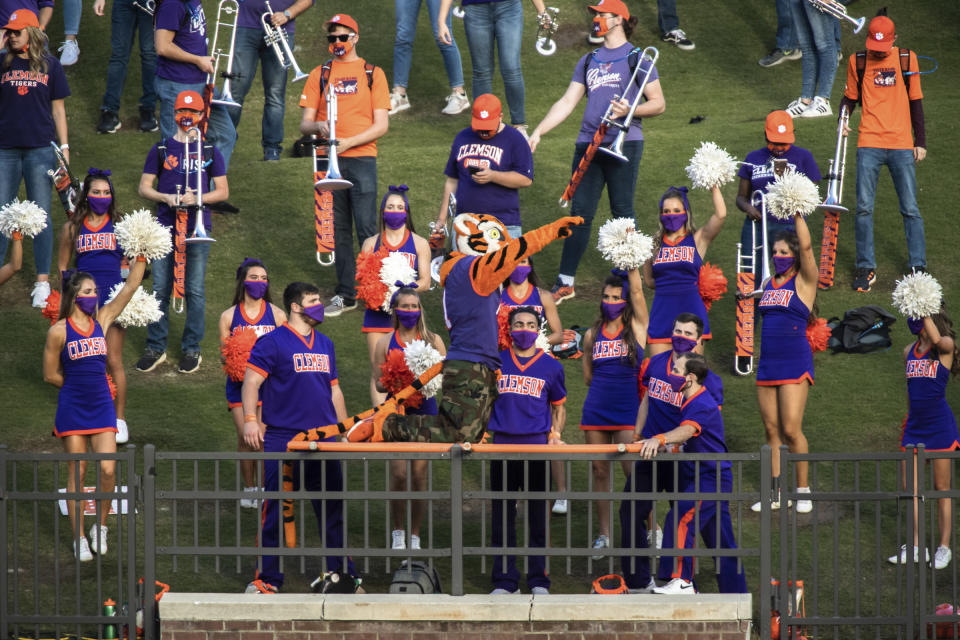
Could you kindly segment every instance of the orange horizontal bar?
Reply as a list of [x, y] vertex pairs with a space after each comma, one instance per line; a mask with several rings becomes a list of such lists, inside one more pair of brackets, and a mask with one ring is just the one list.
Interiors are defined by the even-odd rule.
[[639, 444], [626, 444], [592, 445], [581, 444], [573, 445], [566, 444], [560, 445], [491, 444], [471, 444], [469, 450], [478, 452], [501, 453], [543, 453], [547, 452], [580, 453], [628, 453], [639, 452], [643, 447]]
[[[455, 445], [451, 443], [389, 442], [345, 442], [291, 441], [288, 445], [288, 451], [328, 451], [351, 452], [447, 452]], [[467, 451], [495, 453], [537, 453], [552, 452], [575, 453], [635, 453], [641, 450], [641, 444], [577, 445], [472, 444], [464, 442], [461, 446]]]

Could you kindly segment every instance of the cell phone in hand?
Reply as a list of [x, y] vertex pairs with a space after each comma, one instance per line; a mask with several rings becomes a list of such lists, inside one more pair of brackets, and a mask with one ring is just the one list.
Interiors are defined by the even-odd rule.
[[473, 166], [468, 167], [468, 169], [471, 175], [478, 173], [483, 170], [482, 169], [481, 167]]

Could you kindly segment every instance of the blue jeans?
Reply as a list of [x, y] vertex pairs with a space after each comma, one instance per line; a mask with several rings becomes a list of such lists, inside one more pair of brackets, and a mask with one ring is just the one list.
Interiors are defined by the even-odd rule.
[[82, 10], [82, 4], [81, 0], [63, 0], [64, 35], [76, 35], [78, 34]]
[[[186, 256], [184, 281], [186, 318], [181, 341], [182, 354], [199, 353], [205, 329], [205, 302], [204, 285], [206, 266], [210, 250], [210, 243], [187, 243], [186, 248]], [[159, 321], [148, 325], [147, 348], [160, 353], [165, 352], [169, 327], [169, 306], [173, 284], [174, 252], [172, 251], [163, 258], [152, 262], [153, 291], [159, 300], [159, 305], [163, 315]]]
[[494, 65], [494, 46], [496, 42], [499, 63], [512, 125], [526, 124], [524, 83], [521, 66], [521, 51], [523, 24], [523, 14], [521, 0], [503, 0], [498, 2], [468, 5], [464, 7], [465, 14], [464, 25], [473, 66], [472, 89], [474, 98], [492, 92], [492, 80]]
[[876, 269], [874, 249], [873, 216], [875, 196], [881, 166], [885, 164], [889, 170], [897, 193], [906, 236], [910, 267], [926, 267], [924, 224], [917, 204], [915, 166], [912, 149], [902, 149], [858, 148], [856, 185], [857, 193], [857, 207], [855, 221], [856, 249], [856, 267]]
[[[261, 76], [264, 92], [264, 105], [261, 136], [263, 148], [280, 150], [283, 138], [283, 125], [285, 110], [285, 94], [288, 75], [286, 69], [281, 66], [272, 47], [266, 46], [263, 29], [238, 27], [236, 32], [233, 70], [240, 76], [231, 81], [231, 92], [235, 101], [242, 105], [256, 74], [258, 59], [261, 66]], [[239, 125], [243, 107], [226, 107], [235, 131]], [[288, 41], [292, 51], [294, 45], [293, 38], [287, 33]]]
[[156, 109], [157, 97], [154, 85], [154, 80], [157, 58], [155, 47], [152, 17], [134, 6], [131, 0], [114, 0], [111, 11], [111, 55], [108, 64], [106, 90], [102, 99], [101, 110], [115, 112], [120, 110], [121, 97], [126, 78], [128, 65], [134, 40], [139, 34], [142, 92], [139, 104], [140, 108], [151, 111]]
[[[174, 82], [156, 75], [154, 83], [158, 101], [157, 118], [163, 139], [169, 139], [175, 135], [177, 128], [174, 117], [174, 107], [177, 96], [183, 91], [195, 91], [202, 96], [206, 86], [202, 83], [191, 84]], [[237, 131], [225, 108], [220, 105], [213, 105], [211, 109], [206, 138], [221, 152], [224, 160], [225, 168], [229, 169], [230, 160], [237, 138]]]
[[[643, 141], [628, 141], [623, 144], [623, 152], [629, 160], [625, 162], [601, 152], [597, 152], [582, 179], [573, 197], [570, 216], [583, 216], [584, 223], [571, 229], [571, 235], [564, 241], [559, 273], [571, 277], [575, 276], [577, 268], [590, 240], [592, 224], [603, 188], [606, 184], [612, 217], [636, 219], [633, 204], [638, 171], [643, 149]], [[573, 160], [573, 170], [577, 167], [589, 144], [584, 142], [576, 144]]]
[[[395, 0], [396, 26], [396, 34], [394, 48], [394, 61], [393, 86], [407, 88], [412, 61], [412, 51], [416, 33], [416, 27], [421, 3], [425, 0]], [[437, 17], [441, 0], [426, 0], [428, 14], [435, 41], [441, 53], [449, 83], [451, 88], [462, 87], [464, 82], [460, 53], [455, 40], [448, 45], [437, 38]], [[447, 25], [452, 35], [452, 12], [448, 12]]]
[[829, 101], [837, 69], [837, 54], [835, 32], [836, 19], [825, 13], [820, 12], [806, 0], [790, 0], [793, 14], [794, 34], [803, 55], [801, 59], [802, 80], [801, 97], [808, 98], [819, 96]]
[[658, 16], [658, 25], [662, 33], [665, 34], [679, 28], [679, 21], [676, 8], [676, 0], [657, 0]]
[[776, 13], [777, 17], [776, 47], [783, 51], [793, 50], [797, 45], [793, 27], [792, 10], [790, 6], [790, 0], [775, 0]]
[[377, 209], [377, 157], [340, 157], [339, 164], [342, 176], [354, 184], [350, 189], [335, 191], [334, 198], [335, 268], [337, 277], [336, 293], [348, 301], [356, 299], [355, 272], [356, 268], [353, 244], [353, 227], [356, 227], [358, 246], [362, 246], [364, 241], [377, 233], [378, 216]]
[[[51, 146], [32, 148], [0, 148], [0, 204], [5, 205], [17, 197], [21, 180], [26, 184], [26, 199], [36, 203], [47, 212], [47, 226], [33, 240], [35, 266], [37, 275], [49, 275], [52, 258], [54, 235], [50, 213], [52, 182], [47, 172], [56, 166], [55, 154]], [[3, 264], [9, 240], [0, 234], [0, 264]]]

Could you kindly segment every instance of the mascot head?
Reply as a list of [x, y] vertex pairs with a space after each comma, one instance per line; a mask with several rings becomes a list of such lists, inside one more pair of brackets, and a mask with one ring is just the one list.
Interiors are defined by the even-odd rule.
[[511, 239], [504, 224], [492, 215], [464, 213], [454, 217], [453, 224], [455, 235], [455, 246], [457, 251], [467, 255], [482, 255], [494, 252], [504, 247]]

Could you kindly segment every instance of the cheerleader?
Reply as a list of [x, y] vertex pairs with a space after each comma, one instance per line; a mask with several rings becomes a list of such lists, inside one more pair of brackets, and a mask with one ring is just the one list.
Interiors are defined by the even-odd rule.
[[[72, 454], [92, 452], [112, 454], [116, 452], [117, 419], [106, 376], [108, 345], [105, 335], [116, 318], [123, 310], [140, 284], [145, 270], [146, 259], [138, 257], [124, 286], [112, 302], [98, 306], [98, 286], [93, 276], [83, 272], [72, 273], [64, 280], [59, 319], [48, 331], [43, 358], [44, 381], [60, 388], [53, 435], [61, 438], [65, 452]], [[92, 560], [91, 547], [84, 534], [82, 510], [77, 513], [77, 502], [69, 499], [67, 506], [74, 537], [74, 553], [80, 561]], [[112, 500], [104, 498], [100, 505], [100, 521], [90, 528], [92, 549], [101, 556], [107, 552], [107, 520]], [[77, 492], [81, 489], [86, 470], [86, 461], [68, 461], [67, 492]], [[115, 460], [104, 460], [98, 462], [98, 473], [101, 490], [107, 493], [115, 491]]]
[[[638, 395], [633, 392], [647, 342], [647, 332], [649, 319], [639, 270], [633, 269], [627, 273], [626, 280], [617, 275], [609, 276], [604, 283], [599, 316], [592, 327], [585, 333], [583, 344], [583, 370], [584, 380], [589, 389], [584, 403], [580, 428], [584, 431], [586, 444], [629, 443], [633, 441], [633, 431], [639, 405]], [[593, 544], [594, 550], [610, 547], [610, 501], [597, 501], [599, 534]], [[593, 485], [598, 490], [611, 488], [611, 464], [605, 461], [594, 461], [592, 465]], [[624, 463], [624, 472], [629, 473], [629, 463]], [[604, 556], [593, 556], [598, 560]]]
[[[904, 350], [908, 400], [908, 415], [905, 421], [901, 441], [901, 448], [923, 444], [927, 451], [951, 451], [960, 449], [960, 436], [954, 415], [946, 401], [946, 385], [950, 376], [960, 374], [960, 357], [951, 320], [942, 312], [920, 319], [907, 318], [908, 328], [918, 339]], [[938, 502], [939, 530], [940, 534], [939, 545], [934, 554], [933, 567], [937, 570], [947, 568], [953, 556], [949, 546], [952, 529], [952, 506], [950, 498], [940, 498]], [[950, 459], [932, 459], [935, 491], [950, 491], [952, 470]], [[913, 562], [919, 561], [918, 511], [914, 503]], [[892, 564], [907, 563], [907, 546], [903, 545], [898, 554], [888, 558]], [[916, 492], [918, 471], [915, 464], [913, 483]], [[906, 483], [906, 472], [904, 463], [903, 478]]]
[[[443, 357], [447, 353], [441, 338], [427, 329], [417, 289], [401, 287], [392, 300], [391, 332], [387, 334], [375, 334], [380, 337], [373, 354], [371, 374], [371, 386], [384, 398], [389, 390], [380, 383], [381, 368], [387, 358], [388, 352], [405, 349], [412, 340], [422, 340], [437, 350]], [[391, 490], [396, 491], [410, 490], [425, 491], [427, 487], [427, 460], [411, 460], [411, 487], [407, 486], [407, 460], [392, 460], [391, 465]], [[404, 523], [404, 501], [392, 500], [391, 507], [393, 524], [392, 539], [392, 549], [406, 550]], [[410, 548], [416, 550], [421, 548], [419, 534], [425, 508], [425, 501], [415, 500], [412, 505]], [[406, 415], [438, 415], [436, 398], [425, 398], [419, 408], [406, 408]]]
[[[765, 427], [767, 443], [772, 447], [772, 471], [776, 483], [780, 475], [779, 447], [784, 441], [792, 453], [808, 453], [808, 443], [801, 429], [809, 388], [814, 382], [812, 350], [806, 336], [806, 326], [816, 320], [815, 303], [818, 275], [818, 264], [814, 256], [809, 230], [802, 215], [795, 215], [796, 233], [786, 231], [779, 234], [772, 247], [774, 275], [765, 285], [758, 306], [762, 318], [761, 349], [757, 372], [757, 390], [758, 404]], [[797, 492], [808, 493], [808, 462], [798, 461], [796, 465]], [[796, 507], [799, 514], [812, 511], [812, 501], [799, 499]], [[778, 498], [772, 504], [772, 509], [779, 509], [780, 503]], [[758, 512], [762, 506], [759, 501], [751, 508]]]
[[656, 290], [650, 313], [650, 323], [647, 355], [651, 356], [670, 350], [675, 318], [682, 312], [696, 313], [704, 322], [703, 340], [712, 338], [707, 312], [699, 291], [699, 274], [708, 248], [721, 229], [726, 216], [726, 206], [718, 186], [711, 188], [714, 213], [703, 228], [697, 229], [694, 224], [688, 200], [686, 187], [671, 187], [660, 199], [659, 230], [655, 239], [654, 257], [644, 264], [643, 273], [645, 286]]
[[[283, 310], [272, 303], [267, 272], [262, 262], [255, 258], [246, 258], [237, 270], [236, 286], [233, 305], [221, 314], [218, 325], [221, 346], [230, 336], [247, 327], [253, 328], [259, 338], [285, 323], [287, 318]], [[238, 436], [237, 452], [255, 451], [247, 446], [243, 437], [244, 418], [241, 397], [242, 382], [237, 382], [227, 377], [225, 390], [228, 407], [236, 427]], [[241, 460], [240, 465], [245, 492], [257, 492], [254, 460]], [[258, 508], [257, 498], [245, 498], [240, 501], [241, 508]], [[257, 419], [261, 426], [261, 434], [265, 429], [258, 406]]]
[[[390, 253], [400, 253], [406, 257], [417, 274], [416, 292], [428, 291], [430, 287], [430, 249], [428, 241], [415, 233], [413, 222], [406, 193], [409, 188], [405, 185], [394, 186], [390, 185], [382, 200], [380, 210], [379, 233], [366, 239], [361, 247], [361, 251], [371, 253], [380, 249], [381, 245], [386, 246]], [[374, 352], [384, 334], [390, 333], [394, 323], [391, 315], [380, 310], [366, 308], [361, 331], [366, 335], [371, 366], [374, 364]], [[375, 381], [372, 377], [370, 387], [370, 396], [374, 407], [385, 399], [385, 395], [377, 390]]]
[[[67, 221], [61, 231], [58, 250], [58, 268], [62, 274], [67, 270], [74, 255], [76, 270], [90, 274], [95, 281], [99, 306], [103, 307], [113, 287], [122, 281], [123, 252], [114, 235], [114, 227], [118, 214], [113, 195], [113, 189], [110, 171], [90, 168], [83, 183], [75, 214]], [[107, 366], [116, 387], [115, 408], [117, 416], [117, 444], [127, 443], [129, 437], [128, 426], [125, 420], [125, 411], [127, 384], [122, 355], [126, 329], [119, 325], [112, 325], [107, 331], [106, 339], [108, 347]]]

